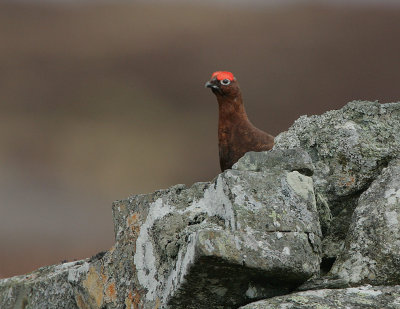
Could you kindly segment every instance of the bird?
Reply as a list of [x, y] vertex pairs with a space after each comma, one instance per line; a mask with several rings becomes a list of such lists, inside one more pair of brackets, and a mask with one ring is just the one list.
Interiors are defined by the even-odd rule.
[[218, 130], [218, 139], [220, 167], [222, 172], [232, 167], [246, 152], [253, 151], [266, 151], [272, 149], [274, 142], [273, 136], [255, 127], [249, 120], [244, 107], [242, 96], [238, 81], [231, 72], [225, 71], [216, 71], [211, 75], [211, 79], [205, 84], [205, 88], [210, 88], [216, 97], [218, 102], [219, 109]]

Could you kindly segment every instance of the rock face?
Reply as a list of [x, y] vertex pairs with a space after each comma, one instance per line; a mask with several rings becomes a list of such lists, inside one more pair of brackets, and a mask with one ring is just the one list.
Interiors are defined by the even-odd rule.
[[390, 284], [400, 284], [400, 227], [399, 223], [400, 215], [400, 160], [393, 160], [390, 164], [388, 168], [384, 169], [382, 173], [360, 197], [352, 219], [345, 245], [345, 249], [332, 268], [331, 272], [347, 280], [353, 285], [368, 283], [377, 285]]
[[303, 148], [310, 155], [315, 166], [315, 172], [313, 177], [322, 230], [324, 235], [323, 245], [324, 258], [335, 259], [342, 251], [353, 213], [361, 193], [365, 191], [392, 159], [398, 156], [400, 148], [400, 103], [384, 104], [354, 101], [348, 104], [341, 110], [330, 111], [320, 116], [300, 117], [288, 131], [281, 134], [276, 138], [275, 149], [285, 149], [297, 147]]
[[[0, 308], [239, 308], [309, 308], [378, 308], [400, 308], [399, 288], [386, 286], [400, 284], [400, 236], [398, 223], [400, 212], [400, 162], [397, 158], [400, 150], [400, 103], [384, 104], [365, 102], [352, 102], [341, 110], [328, 112], [320, 116], [302, 117], [287, 131], [278, 136], [274, 150], [261, 153], [249, 152], [232, 167], [208, 183], [197, 183], [189, 188], [179, 185], [147, 195], [137, 195], [113, 204], [113, 214], [116, 243], [110, 250], [86, 260], [46, 267], [24, 276], [18, 276], [0, 281]], [[380, 285], [375, 288], [364, 284]]]
[[221, 174], [212, 183], [199, 183], [190, 188], [179, 186], [147, 196], [139, 196], [113, 204], [117, 243], [125, 243], [135, 240], [134, 260], [136, 269], [135, 285], [145, 292], [142, 302], [150, 307], [157, 303], [168, 304], [173, 308], [213, 308], [217, 306], [233, 307], [237, 304], [245, 303], [252, 300], [286, 293], [300, 284], [319, 271], [320, 231], [312, 183], [312, 179], [297, 172], [284, 169], [274, 169], [259, 171], [249, 171], [244, 165], [240, 170], [229, 170]]
[[[312, 174], [313, 167], [309, 156], [303, 150], [273, 151], [264, 156], [252, 152], [232, 170], [228, 170], [209, 183], [197, 183], [190, 188], [180, 185], [148, 195], [139, 195], [113, 204], [116, 243], [114, 247], [100, 258], [46, 268], [29, 275], [12, 278], [1, 283], [0, 304], [11, 308], [22, 301], [29, 308], [43, 308], [44, 295], [49, 295], [61, 303], [63, 297], [70, 308], [100, 307], [115, 308], [131, 305], [146, 308], [165, 306], [172, 308], [234, 308], [254, 300], [288, 293], [311, 277], [319, 272], [321, 237], [312, 178], [302, 173], [303, 169]], [[259, 170], [253, 168], [254, 164], [259, 164], [258, 158], [262, 158], [263, 169]], [[281, 166], [274, 164], [280, 161], [287, 163]]]
[[352, 309], [356, 308], [361, 309], [374, 309], [378, 308], [395, 309], [400, 308], [400, 286], [387, 287], [383, 286], [378, 286], [374, 287], [368, 285], [355, 288], [339, 289], [334, 290], [328, 289], [317, 290], [295, 293], [286, 296], [276, 297], [266, 300], [259, 301], [239, 308], [243, 309], [326, 309]]

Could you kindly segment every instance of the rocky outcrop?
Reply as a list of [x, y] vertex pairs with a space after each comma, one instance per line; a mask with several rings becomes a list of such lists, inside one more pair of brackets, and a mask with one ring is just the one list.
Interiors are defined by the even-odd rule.
[[400, 160], [393, 160], [372, 183], [368, 189], [360, 196], [357, 206], [354, 212], [345, 244], [345, 249], [332, 268], [331, 273], [348, 280], [351, 285], [356, 285], [367, 283], [376, 285], [393, 284], [400, 284], [400, 227], [399, 223], [400, 215]]
[[239, 308], [307, 308], [319, 305], [329, 308], [344, 308], [368, 303], [370, 307], [398, 304], [398, 289], [395, 285], [400, 284], [399, 255], [400, 164], [397, 158], [400, 150], [400, 103], [386, 104], [367, 102], [352, 102], [341, 110], [328, 112], [320, 116], [300, 117], [288, 131], [278, 136], [273, 150], [261, 153], [249, 152], [230, 169], [219, 175], [211, 182], [194, 184], [191, 188], [179, 185], [147, 195], [137, 195], [113, 204], [113, 213], [116, 243], [110, 250], [86, 260], [46, 267], [24, 276], [18, 276], [0, 281], [0, 308]]
[[[124, 304], [133, 304], [140, 307], [151, 308], [167, 304], [172, 308], [233, 308], [254, 300], [288, 293], [311, 277], [319, 272], [321, 235], [313, 188], [312, 178], [296, 170], [308, 169], [311, 174], [313, 169], [310, 157], [302, 150], [272, 151], [267, 157], [288, 162], [280, 167], [273, 164], [271, 169], [253, 170], [252, 163], [259, 154], [251, 154], [233, 170], [228, 170], [209, 183], [197, 183], [190, 188], [180, 185], [148, 195], [139, 195], [113, 204], [116, 244], [112, 249], [97, 259], [61, 265], [35, 272], [29, 276], [16, 277], [2, 283], [3, 303], [14, 305], [24, 300], [31, 308], [41, 308], [44, 294], [60, 299], [60, 289], [64, 290], [65, 303], [75, 301], [75, 307], [97, 307], [122, 308]], [[53, 275], [53, 281], [47, 280], [49, 274]]]
[[229, 170], [221, 174], [212, 183], [199, 183], [190, 188], [179, 186], [147, 196], [137, 196], [113, 205], [117, 242], [124, 246], [135, 240], [134, 260], [136, 269], [135, 286], [146, 292], [143, 296], [143, 304], [154, 306], [157, 302], [170, 304], [171, 308], [212, 308], [218, 306], [233, 306], [246, 303], [253, 299], [257, 299], [285, 293], [291, 290], [319, 271], [320, 233], [311, 177], [286, 169], [275, 169], [253, 172], [244, 167], [240, 170]]
[[320, 116], [300, 117], [288, 131], [281, 134], [276, 138], [275, 149], [285, 149], [297, 147], [301, 147], [310, 155], [315, 166], [315, 172], [313, 177], [322, 230], [324, 235], [323, 246], [323, 257], [328, 261], [332, 261], [342, 252], [353, 212], [357, 205], [360, 196], [380, 174], [392, 159], [398, 156], [400, 148], [400, 103], [382, 104], [375, 102], [364, 102], [356, 101], [348, 104], [342, 109], [327, 112]]
[[364, 309], [368, 308], [373, 309], [379, 308], [396, 309], [400, 307], [400, 286], [386, 287], [388, 286], [377, 286], [375, 287], [367, 285], [353, 288], [341, 289], [325, 289], [294, 293], [288, 295], [260, 301], [239, 308], [242, 309], [324, 309], [351, 309], [355, 308]]

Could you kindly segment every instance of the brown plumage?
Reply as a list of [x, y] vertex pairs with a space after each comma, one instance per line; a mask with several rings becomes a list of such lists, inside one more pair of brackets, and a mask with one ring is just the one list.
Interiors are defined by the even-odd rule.
[[274, 141], [274, 137], [252, 125], [248, 118], [245, 110], [239, 85], [232, 73], [228, 72], [219, 71], [212, 74], [211, 80], [206, 83], [206, 88], [211, 88], [212, 92], [216, 95], [219, 107], [218, 137], [219, 141], [219, 152], [220, 166], [222, 171], [229, 169], [247, 152], [252, 151], [264, 151], [269, 150], [273, 147]]

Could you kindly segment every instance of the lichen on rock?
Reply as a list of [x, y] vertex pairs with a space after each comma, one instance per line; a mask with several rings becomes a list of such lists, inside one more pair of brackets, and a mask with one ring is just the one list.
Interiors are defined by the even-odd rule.
[[381, 286], [374, 287], [374, 286], [367, 285], [355, 288], [339, 289], [329, 289], [313, 290], [295, 293], [288, 295], [276, 297], [252, 303], [239, 308], [242, 309], [324, 309], [338, 309], [361, 308], [399, 308], [400, 304], [400, 286], [395, 286], [391, 287]]
[[[241, 162], [240, 168], [235, 168], [222, 173], [212, 183], [199, 183], [189, 188], [182, 186], [176, 186], [151, 196], [138, 196], [114, 204], [114, 217], [121, 228], [117, 229], [116, 239], [121, 241], [131, 230], [129, 224], [123, 224], [134, 213], [140, 213], [139, 217], [143, 219], [136, 241], [136, 251], [134, 258], [137, 274], [136, 285], [145, 290], [146, 303], [154, 303], [160, 297], [161, 303], [167, 303], [173, 308], [190, 308], [193, 303], [199, 308], [222, 305], [231, 306], [264, 297], [280, 294], [294, 288], [319, 271], [320, 232], [311, 178], [294, 171], [295, 167], [266, 169], [258, 172], [246, 168], [246, 163]], [[279, 151], [283, 158], [293, 151]], [[207, 291], [208, 297], [203, 297], [201, 291]], [[236, 276], [241, 280], [230, 280]], [[269, 282], [276, 282], [272, 286]]]
[[89, 259], [45, 267], [26, 275], [0, 280], [0, 308], [197, 308], [309, 308], [399, 308], [400, 256], [400, 162], [400, 103], [383, 104], [355, 101], [336, 111], [330, 111], [320, 116], [300, 117], [289, 130], [277, 136], [274, 150], [266, 152], [248, 152], [231, 169], [219, 174], [213, 181], [197, 183], [190, 187], [179, 185], [149, 194], [131, 196], [127, 199], [115, 202], [112, 207], [116, 242], [112, 248]]
[[393, 160], [388, 167], [383, 170], [382, 173], [360, 197], [357, 207], [354, 212], [352, 222], [346, 240], [345, 251], [338, 259], [332, 268], [331, 273], [348, 280], [350, 284], [355, 285], [366, 283], [378, 285], [388, 284], [386, 285], [400, 284], [400, 228], [399, 224], [400, 214], [400, 160]]
[[330, 111], [318, 116], [300, 117], [289, 130], [276, 137], [274, 149], [287, 149], [299, 147], [305, 150], [310, 156], [315, 167], [313, 176], [318, 210], [320, 215], [321, 226], [324, 233], [323, 250], [325, 258], [336, 258], [342, 251], [352, 215], [359, 197], [363, 191], [367, 190], [372, 181], [376, 178], [392, 159], [398, 156], [400, 149], [400, 103], [380, 104], [376, 102], [354, 101], [339, 110]]

